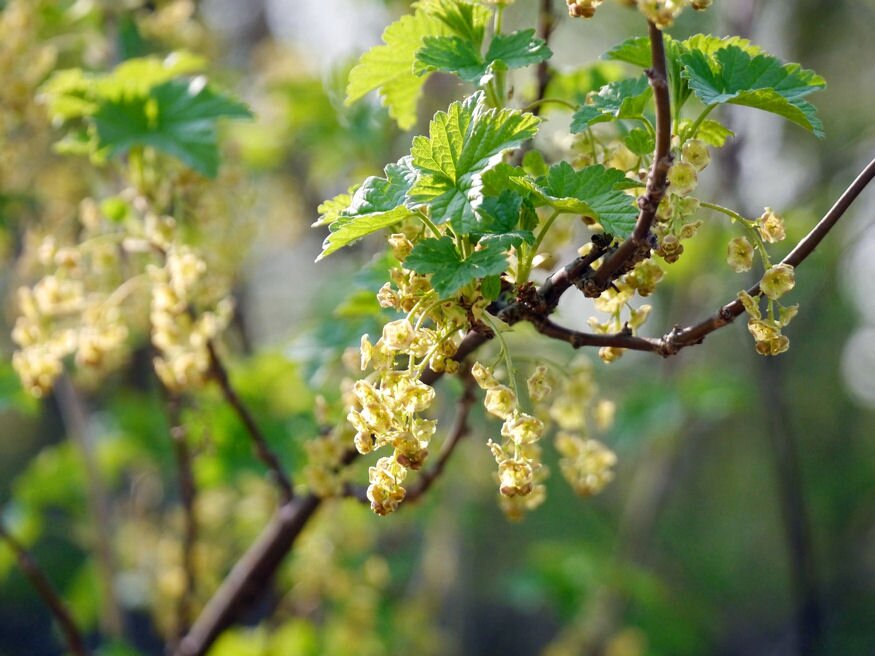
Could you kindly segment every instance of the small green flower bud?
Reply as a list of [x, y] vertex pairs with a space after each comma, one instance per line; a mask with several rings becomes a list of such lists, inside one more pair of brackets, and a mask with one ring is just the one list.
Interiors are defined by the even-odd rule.
[[741, 302], [748, 315], [755, 319], [761, 319], [761, 314], [759, 306], [759, 299], [752, 296], [746, 291], [742, 290], [737, 295], [738, 300]]
[[760, 287], [764, 294], [773, 300], [777, 299], [794, 288], [795, 284], [795, 272], [793, 267], [788, 264], [779, 264], [773, 266], [765, 272], [760, 283]]
[[763, 215], [758, 218], [756, 222], [757, 228], [764, 241], [771, 243], [776, 243], [782, 241], [786, 236], [783, 218], [771, 209], [767, 207]]
[[698, 172], [707, 167], [710, 162], [710, 155], [708, 147], [703, 141], [696, 139], [692, 139], [683, 144], [682, 155], [684, 161], [690, 163]]
[[509, 387], [502, 385], [497, 385], [487, 391], [484, 403], [486, 410], [490, 413], [500, 418], [504, 419], [510, 416], [516, 408], [517, 401], [515, 393]]
[[670, 191], [677, 195], [684, 196], [692, 192], [696, 187], [698, 182], [696, 170], [690, 163], [681, 161], [673, 165], [669, 171], [668, 175], [668, 179]]
[[754, 255], [754, 248], [746, 237], [736, 237], [729, 242], [727, 252], [727, 262], [732, 269], [738, 273], [748, 271], [752, 268]]
[[489, 389], [498, 386], [498, 383], [494, 376], [494, 373], [479, 361], [474, 363], [471, 369], [471, 373], [478, 385], [483, 389]]
[[398, 233], [394, 233], [387, 239], [391, 250], [392, 256], [396, 259], [403, 262], [413, 249], [413, 244], [404, 234]]

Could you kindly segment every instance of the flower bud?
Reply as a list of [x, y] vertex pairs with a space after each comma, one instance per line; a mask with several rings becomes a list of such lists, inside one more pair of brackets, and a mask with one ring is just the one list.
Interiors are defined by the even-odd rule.
[[788, 264], [779, 264], [773, 266], [765, 272], [760, 283], [760, 287], [764, 294], [773, 300], [777, 299], [794, 288], [795, 284], [795, 272], [793, 267]]
[[669, 171], [668, 175], [668, 179], [670, 191], [677, 195], [684, 196], [692, 192], [696, 187], [698, 182], [696, 170], [692, 164], [682, 161], [673, 165]]
[[754, 248], [746, 237], [736, 237], [729, 242], [727, 252], [727, 262], [732, 269], [738, 273], [748, 271], [752, 268], [754, 255]]
[[703, 141], [696, 139], [692, 139], [685, 142], [682, 149], [682, 156], [684, 161], [690, 163], [698, 172], [707, 167], [710, 162], [710, 155], [708, 147]]
[[498, 385], [489, 389], [486, 394], [484, 405], [487, 411], [491, 414], [503, 419], [511, 415], [516, 408], [517, 401], [515, 393], [509, 387], [502, 385]]
[[783, 218], [777, 214], [770, 208], [766, 207], [764, 214], [758, 218], [756, 222], [756, 227], [764, 241], [771, 243], [776, 243], [783, 240], [786, 236]]

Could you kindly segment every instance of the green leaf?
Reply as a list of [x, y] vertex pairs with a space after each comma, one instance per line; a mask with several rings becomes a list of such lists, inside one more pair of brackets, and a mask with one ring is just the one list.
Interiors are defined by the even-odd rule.
[[45, 101], [50, 116], [55, 120], [63, 121], [91, 116], [99, 110], [102, 101], [117, 101], [146, 97], [152, 88], [181, 76], [198, 73], [206, 67], [206, 60], [185, 51], [173, 52], [165, 58], [147, 57], [127, 60], [120, 64], [111, 73], [91, 74], [77, 68], [57, 71], [42, 85], [40, 92]]
[[480, 54], [470, 42], [455, 36], [445, 36], [441, 37], [426, 37], [423, 41], [423, 46], [417, 51], [415, 67], [418, 75], [422, 75], [435, 71], [442, 71], [455, 74], [467, 82], [477, 83], [486, 72], [487, 67]]
[[501, 278], [497, 275], [483, 277], [480, 290], [484, 298], [488, 301], [496, 300], [501, 295]]
[[221, 117], [247, 118], [252, 114], [245, 105], [206, 86], [205, 79], [200, 77], [193, 80], [172, 80], [152, 88], [148, 96], [103, 102], [94, 116], [99, 148], [108, 148], [111, 155], [136, 146], [150, 146], [178, 158], [185, 164], [206, 176], [213, 177], [217, 174], [219, 161], [216, 122]]
[[507, 189], [496, 197], [485, 197], [478, 211], [481, 221], [479, 227], [480, 243], [493, 245], [503, 250], [523, 243], [534, 243], [535, 237], [531, 230], [516, 230], [519, 223], [523, 200], [519, 194]]
[[450, 237], [443, 237], [439, 239], [427, 239], [419, 242], [405, 260], [405, 267], [423, 275], [431, 274], [431, 285], [441, 298], [447, 298], [472, 281], [489, 276], [499, 275], [507, 269], [507, 261], [503, 250], [497, 247], [487, 247], [476, 251], [466, 259], [462, 259]]
[[523, 177], [526, 175], [526, 171], [520, 167], [514, 166], [506, 162], [499, 162], [498, 164], [484, 172], [481, 177], [483, 196], [499, 196], [503, 191], [511, 189], [517, 191], [517, 186], [512, 182], [512, 178]]
[[529, 178], [516, 178], [515, 182], [533, 194], [537, 204], [550, 206], [563, 213], [581, 214], [593, 217], [604, 227], [605, 231], [622, 238], [629, 236], [634, 228], [639, 213], [633, 198], [622, 191], [636, 184], [626, 178], [622, 171], [595, 165], [576, 171], [566, 161], [551, 167], [546, 177], [534, 181]]
[[610, 83], [602, 87], [598, 93], [590, 97], [590, 104], [585, 105], [573, 115], [571, 126], [571, 133], [578, 133], [597, 123], [605, 122], [617, 119], [636, 118], [641, 116], [652, 94], [646, 75], [636, 78], [632, 78]]
[[635, 154], [640, 156], [652, 154], [655, 148], [655, 141], [653, 136], [646, 130], [642, 128], [634, 128], [623, 137], [623, 140], [628, 149]]
[[528, 29], [505, 34], [499, 34], [494, 37], [486, 53], [486, 61], [491, 65], [497, 62], [503, 63], [506, 68], [511, 69], [521, 68], [544, 61], [552, 57], [552, 52], [543, 39], [535, 37], [535, 29]]
[[320, 204], [317, 208], [320, 217], [310, 227], [317, 227], [329, 224], [339, 219], [343, 211], [350, 205], [355, 188], [349, 191], [338, 195]]
[[402, 130], [409, 130], [416, 122], [416, 109], [425, 79], [414, 71], [414, 62], [425, 37], [446, 35], [448, 31], [446, 25], [438, 18], [418, 8], [413, 15], [406, 15], [386, 28], [382, 35], [383, 45], [376, 46], [364, 54], [350, 73], [346, 94], [346, 104], [350, 105], [370, 92], [379, 89], [383, 103], [387, 106], [390, 116], [395, 119]]
[[417, 3], [417, 8], [435, 17], [453, 34], [469, 42], [479, 51], [483, 41], [486, 27], [491, 17], [491, 10], [477, 3], [473, 3], [468, 0], [427, 0]]
[[527, 151], [523, 157], [522, 166], [527, 173], [536, 177], [539, 177], [546, 174], [549, 168], [541, 152], [533, 149]]
[[[709, 57], [718, 50], [730, 46], [735, 46], [753, 55], [759, 54], [762, 50], [740, 37], [721, 38], [711, 35], [698, 34], [684, 41], [677, 41], [664, 34], [664, 39], [668, 79], [675, 111], [679, 111], [690, 95], [689, 86], [681, 74], [683, 66], [681, 60], [682, 56], [696, 50], [704, 53]], [[623, 61], [642, 68], [646, 68], [652, 65], [651, 43], [647, 37], [635, 37], [622, 42], [605, 53], [604, 58], [619, 61]]]
[[[337, 197], [330, 202], [323, 215], [335, 212], [336, 217], [329, 225], [330, 234], [326, 238], [323, 244], [323, 249], [316, 261], [323, 259], [334, 252], [369, 234], [391, 226], [409, 217], [413, 214], [404, 204], [405, 196], [417, 174], [411, 166], [411, 157], [404, 157], [396, 163], [387, 165], [385, 169], [386, 178], [374, 176], [367, 178], [351, 197], [348, 206], [338, 212], [335, 211], [342, 197]], [[325, 224], [321, 218], [318, 224]], [[319, 207], [321, 212], [326, 204]]]
[[[610, 82], [617, 81], [625, 76], [624, 66], [611, 62], [601, 62], [592, 66], [568, 71], [554, 71], [545, 91], [545, 97], [555, 99], [563, 100], [572, 104], [583, 104], [589, 92], [597, 90]], [[542, 109], [542, 113], [559, 110], [566, 111], [560, 104], [546, 103]]]
[[500, 162], [503, 151], [515, 147], [536, 134], [540, 119], [531, 114], [508, 109], [487, 108], [483, 92], [478, 92], [464, 101], [451, 104], [447, 112], [438, 112], [430, 124], [429, 137], [415, 136], [411, 150], [413, 166], [422, 174], [408, 193], [408, 199], [416, 206], [428, 206], [433, 221], [438, 224], [449, 222], [458, 233], [467, 234], [477, 229], [478, 220], [474, 209], [482, 198], [482, 174]]
[[802, 68], [797, 64], [782, 64], [777, 58], [764, 54], [752, 55], [736, 45], [731, 45], [718, 50], [711, 56], [702, 51], [692, 50], [681, 57], [684, 67], [682, 73], [687, 80], [692, 91], [704, 104], [709, 105], [728, 103], [752, 107], [780, 115], [812, 132], [820, 139], [824, 136], [822, 124], [816, 115], [816, 109], [802, 97], [825, 87], [825, 80], [813, 72]]
[[715, 147], [723, 147], [728, 139], [735, 136], [733, 131], [732, 131], [717, 121], [708, 119], [702, 122], [699, 127], [696, 135], [698, 138]]
[[485, 58], [480, 55], [479, 46], [458, 36], [426, 37], [423, 41], [423, 46], [416, 54], [416, 72], [421, 75], [437, 70], [455, 74], [467, 82], [480, 84], [486, 75], [497, 68], [504, 70], [524, 67], [547, 59], [553, 55], [543, 40], [534, 37], [534, 30], [526, 30], [507, 34], [499, 34], [493, 38]]

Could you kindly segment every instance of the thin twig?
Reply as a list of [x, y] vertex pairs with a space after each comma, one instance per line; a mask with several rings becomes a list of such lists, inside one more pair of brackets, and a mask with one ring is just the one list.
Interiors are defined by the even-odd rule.
[[594, 277], [597, 290], [605, 290], [617, 273], [625, 270], [638, 252], [643, 250], [649, 255], [650, 245], [650, 231], [656, 216], [657, 210], [667, 188], [667, 175], [672, 163], [670, 147], [671, 141], [671, 113], [664, 42], [662, 32], [653, 23], [649, 23], [649, 32], [651, 47], [652, 67], [646, 71], [654, 94], [656, 118], [656, 141], [652, 167], [647, 182], [645, 194], [638, 199], [640, 211], [633, 234], [622, 243], [612, 255], [606, 258]]
[[795, 601], [793, 612], [800, 656], [821, 653], [824, 621], [808, 507], [805, 500], [801, 464], [799, 460], [798, 442], [790, 420], [787, 400], [784, 392], [787, 388], [782, 376], [780, 360], [757, 358], [762, 375], [757, 377], [759, 397], [768, 421], [765, 432], [774, 469], [776, 489], [785, 536], [785, 543]]
[[262, 594], [268, 590], [278, 568], [300, 534], [320, 505], [321, 499], [312, 493], [282, 504], [251, 547], [241, 556], [216, 592], [211, 598], [175, 651], [175, 656], [201, 656], [206, 652], [220, 634], [237, 619], [240, 613]]
[[15, 538], [9, 533], [4, 525], [0, 521], [0, 538], [11, 550], [15, 556], [19, 566], [25, 576], [48, 608], [60, 627], [70, 652], [76, 656], [87, 656], [90, 652], [86, 647], [84, 638], [66, 605], [46, 575], [33, 558]]
[[[797, 268], [812, 253], [869, 183], [875, 178], [875, 159], [873, 159], [854, 180], [825, 215], [781, 262]], [[671, 354], [687, 346], [701, 343], [708, 334], [731, 323], [745, 311], [740, 300], [736, 299], [724, 305], [713, 315], [693, 325], [682, 328], [677, 327], [661, 338], [667, 354]], [[753, 296], [760, 295], [759, 283], [749, 289], [748, 293]]]
[[280, 489], [284, 501], [290, 501], [294, 495], [291, 481], [284, 471], [278, 457], [271, 450], [264, 435], [258, 426], [251, 412], [242, 401], [231, 384], [227, 370], [221, 360], [212, 341], [208, 341], [207, 346], [210, 358], [210, 364], [213, 377], [220, 387], [227, 403], [233, 408], [241, 422], [245, 427], [252, 441], [257, 456], [268, 469], [273, 478], [275, 483]]
[[91, 527], [96, 569], [102, 598], [100, 622], [101, 628], [109, 637], [121, 638], [124, 631], [123, 615], [114, 584], [116, 567], [112, 544], [112, 526], [109, 497], [98, 465], [86, 416], [82, 401], [70, 378], [65, 374], [60, 377], [55, 386], [55, 396], [66, 433], [78, 449], [81, 455], [86, 475], [86, 497]]
[[[553, 0], [541, 0], [538, 17], [537, 36], [543, 40], [548, 45], [556, 25], [556, 20], [553, 10]], [[553, 76], [552, 70], [549, 65], [549, 61], [545, 59], [538, 64], [536, 70], [537, 89], [535, 96], [535, 105], [532, 109], [532, 114], [539, 115], [541, 111], [541, 103], [539, 102], [545, 98], [547, 88]]]
[[180, 497], [184, 515], [184, 521], [182, 545], [182, 565], [185, 578], [185, 585], [178, 601], [176, 636], [180, 637], [184, 635], [191, 623], [196, 582], [194, 556], [194, 550], [197, 538], [197, 521], [195, 509], [196, 486], [192, 466], [192, 456], [188, 441], [188, 435], [182, 417], [182, 399], [166, 390], [165, 404], [168, 417], [169, 431], [176, 461]]
[[473, 387], [474, 383], [470, 375], [466, 375], [464, 389], [459, 401], [455, 421], [445, 442], [433, 466], [421, 472], [416, 485], [409, 488], [406, 494], [404, 504], [414, 502], [425, 494], [442, 474], [455, 449], [467, 433], [469, 429], [468, 422], [471, 407], [475, 399]]

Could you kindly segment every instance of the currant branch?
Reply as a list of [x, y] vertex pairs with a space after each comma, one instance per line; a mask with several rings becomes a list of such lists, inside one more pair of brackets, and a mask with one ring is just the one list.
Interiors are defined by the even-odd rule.
[[213, 341], [209, 340], [207, 345], [210, 361], [210, 368], [212, 376], [219, 386], [227, 403], [232, 407], [249, 435], [257, 456], [268, 469], [281, 494], [284, 501], [290, 501], [294, 496], [292, 482], [284, 471], [279, 459], [269, 446], [265, 437], [250, 411], [233, 388], [227, 370], [219, 356]]
[[196, 580], [195, 575], [194, 551], [197, 538], [197, 519], [195, 513], [195, 500], [197, 492], [192, 463], [193, 459], [188, 440], [188, 434], [182, 418], [182, 398], [162, 386], [170, 436], [176, 463], [180, 498], [183, 512], [182, 567], [185, 579], [184, 588], [178, 600], [176, 636], [181, 637], [189, 627], [192, 617], [194, 596]]
[[70, 652], [76, 656], [87, 656], [90, 652], [87, 648], [84, 638], [70, 611], [44, 572], [33, 558], [14, 536], [10, 534], [5, 526], [0, 521], [0, 538], [13, 553], [20, 569], [45, 604], [60, 627]]
[[597, 296], [607, 288], [618, 272], [627, 269], [634, 256], [640, 252], [650, 255], [650, 231], [656, 216], [658, 207], [664, 196], [668, 185], [667, 176], [672, 164], [671, 145], [671, 109], [664, 40], [662, 31], [652, 22], [648, 22], [651, 48], [652, 67], [646, 71], [654, 95], [656, 116], [656, 143], [651, 170], [648, 179], [645, 193], [638, 201], [640, 211], [633, 234], [622, 243], [611, 255], [606, 258], [593, 278], [594, 288], [587, 295]]

